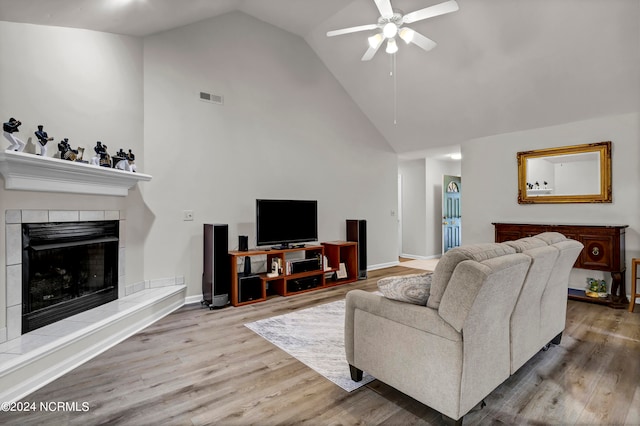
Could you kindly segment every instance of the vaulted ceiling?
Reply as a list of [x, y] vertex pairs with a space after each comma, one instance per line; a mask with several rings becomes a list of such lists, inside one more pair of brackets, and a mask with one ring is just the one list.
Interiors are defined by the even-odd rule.
[[[0, 0], [0, 20], [81, 28], [137, 36], [144, 36], [235, 11], [241, 11], [304, 38], [348, 93], [395, 150], [405, 158], [432, 152], [441, 152], [473, 138], [640, 110], [640, 0], [458, 0], [460, 11], [411, 24], [412, 28], [437, 42], [438, 46], [429, 52], [402, 43], [396, 57], [396, 91], [390, 74], [391, 58], [382, 48], [370, 62], [360, 60], [367, 47], [367, 37], [374, 32], [361, 32], [328, 38], [326, 31], [376, 22], [379, 14], [372, 0]], [[393, 0], [393, 7], [408, 12], [436, 4], [443, 0]]]

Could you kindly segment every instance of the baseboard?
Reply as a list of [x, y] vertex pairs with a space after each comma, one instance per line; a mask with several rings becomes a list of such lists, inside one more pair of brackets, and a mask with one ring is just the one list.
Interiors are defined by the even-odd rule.
[[367, 271], [371, 271], [396, 266], [400, 264], [400, 262], [396, 260], [396, 261], [384, 263], [373, 265], [368, 265], [367, 270]]
[[202, 295], [196, 295], [194, 296], [187, 296], [185, 299], [185, 304], [191, 304], [200, 303], [204, 300], [203, 299]]
[[82, 330], [71, 335], [62, 343], [53, 342], [40, 348], [37, 353], [29, 356], [27, 360], [23, 359], [10, 360], [8, 365], [0, 373], [0, 401], [9, 402], [18, 401], [35, 391], [107, 350], [184, 305], [186, 286], [179, 290], [158, 299], [138, 309], [124, 313], [114, 319], [96, 324], [88, 330]]
[[401, 255], [400, 253], [400, 257], [405, 258], [407, 258], [415, 260], [422, 260], [437, 259], [443, 256], [440, 254], [427, 256], [415, 255], [403, 253]]

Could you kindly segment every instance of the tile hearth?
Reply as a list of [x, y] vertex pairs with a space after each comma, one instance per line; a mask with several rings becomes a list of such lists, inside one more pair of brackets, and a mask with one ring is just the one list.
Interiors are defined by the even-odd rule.
[[186, 286], [182, 284], [161, 287], [149, 288], [30, 332], [19, 337], [0, 344], [0, 401], [20, 401], [31, 393], [143, 329], [182, 306], [185, 300]]
[[21, 358], [29, 358], [37, 355], [41, 352], [43, 347], [62, 345], [68, 340], [87, 333], [105, 323], [111, 322], [157, 300], [183, 289], [185, 285], [177, 285], [165, 287], [151, 288], [111, 302], [35, 330], [0, 344], [0, 373], [9, 366]]

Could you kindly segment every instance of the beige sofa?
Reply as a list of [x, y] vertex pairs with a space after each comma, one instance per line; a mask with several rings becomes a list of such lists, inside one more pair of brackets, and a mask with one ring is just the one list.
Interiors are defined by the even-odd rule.
[[[440, 412], [460, 424], [464, 415], [481, 401], [539, 350], [561, 334], [565, 323], [568, 275], [583, 245], [559, 234], [546, 233], [538, 236], [509, 243], [468, 245], [452, 249], [441, 258], [433, 275], [421, 278], [427, 291], [426, 305], [416, 301], [422, 290], [408, 289], [410, 303], [403, 301], [403, 291], [387, 291], [387, 297], [359, 290], [350, 291], [346, 296], [345, 341], [346, 357], [351, 369], [352, 380], [361, 380], [363, 371]], [[414, 284], [418, 277], [407, 278], [399, 277], [396, 284], [401, 287], [405, 281]], [[381, 289], [393, 288], [393, 283], [385, 282]]]

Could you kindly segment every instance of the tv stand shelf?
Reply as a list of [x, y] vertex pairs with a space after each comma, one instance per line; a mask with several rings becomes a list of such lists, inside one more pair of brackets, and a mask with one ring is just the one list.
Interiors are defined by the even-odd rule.
[[[267, 288], [279, 295], [284, 297], [356, 281], [357, 273], [356, 243], [348, 242], [331, 242], [318, 245], [281, 249], [257, 249], [246, 251], [229, 251], [231, 267], [231, 305], [240, 306], [265, 301], [267, 297]], [[253, 274], [261, 279], [251, 281], [251, 285], [260, 285], [260, 289], [252, 289], [251, 294], [261, 294], [262, 296], [243, 300], [242, 292], [239, 286], [238, 261], [240, 257], [266, 256], [267, 270], [271, 270], [271, 265], [274, 259], [280, 259], [282, 270], [278, 276], [270, 277], [265, 273]], [[287, 267], [287, 262], [297, 254], [303, 252], [304, 259], [311, 260], [319, 258], [318, 268], [310, 270], [292, 273]], [[347, 274], [346, 278], [335, 281], [325, 281], [325, 273], [339, 271], [339, 263], [345, 263]], [[324, 265], [325, 254], [329, 265]]]

